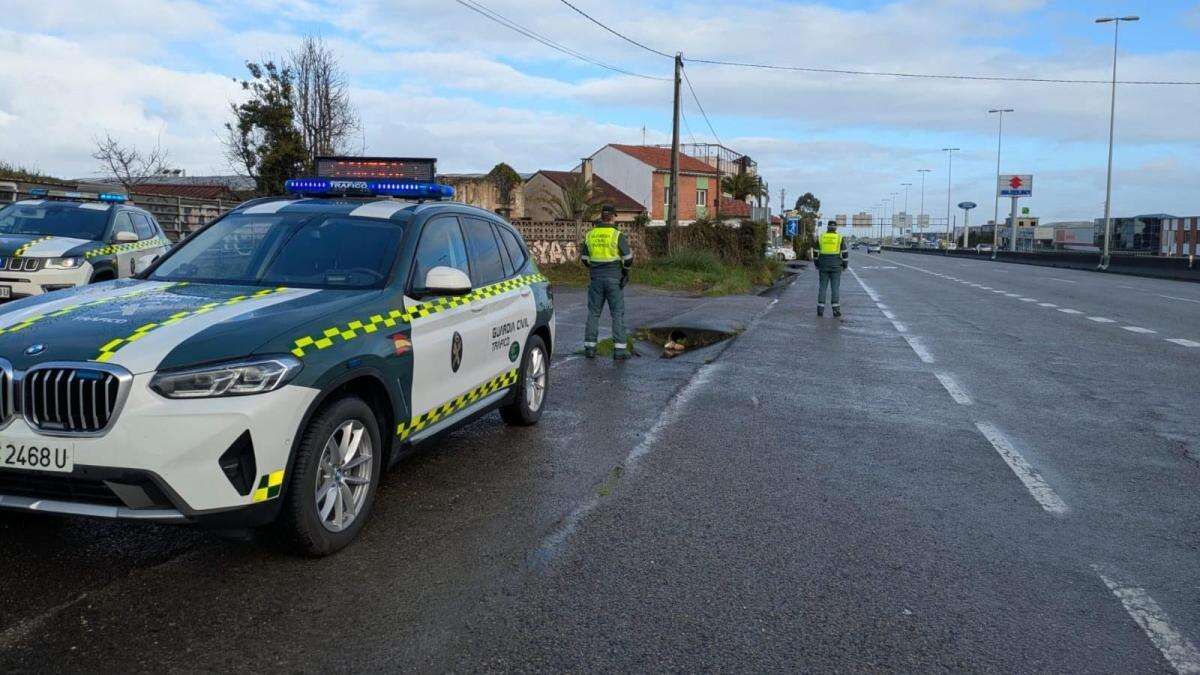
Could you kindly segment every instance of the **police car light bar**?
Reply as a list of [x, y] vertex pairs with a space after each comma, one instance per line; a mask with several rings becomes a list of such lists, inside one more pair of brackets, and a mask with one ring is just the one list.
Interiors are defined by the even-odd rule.
[[51, 199], [97, 201], [108, 203], [124, 203], [128, 201], [128, 195], [120, 193], [88, 193], [77, 191], [51, 190], [46, 188], [32, 188], [28, 191], [30, 196]]
[[415, 181], [386, 181], [341, 180], [322, 178], [304, 178], [285, 181], [285, 190], [290, 193], [318, 196], [387, 196], [414, 199], [431, 199], [436, 200], [449, 199], [454, 196], [454, 187], [431, 182]]
[[98, 201], [110, 203], [124, 203], [129, 200], [127, 195], [119, 193], [102, 193], [98, 195]]

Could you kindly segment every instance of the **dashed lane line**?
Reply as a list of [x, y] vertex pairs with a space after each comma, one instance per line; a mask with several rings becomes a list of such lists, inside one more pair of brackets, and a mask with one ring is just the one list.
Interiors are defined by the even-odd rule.
[[956, 380], [950, 373], [942, 371], [935, 371], [934, 374], [953, 399], [960, 405], [972, 405], [973, 401], [970, 397]]
[[881, 309], [882, 314], [889, 320], [895, 320], [896, 318], [895, 314], [890, 311], [885, 309]]
[[1110, 318], [1099, 316], [1087, 316], [1088, 320], [1098, 323], [1115, 323], [1116, 321]]
[[1066, 514], [1069, 509], [1065, 503], [1016, 449], [1006, 435], [994, 426], [985, 422], [977, 422], [976, 427], [991, 444], [1033, 497], [1049, 514], [1060, 516]]
[[1083, 314], [1083, 312], [1079, 310], [1068, 308], [1058, 308], [1057, 312], [1058, 311], [1065, 314], [1074, 315]]
[[1026, 297], [1022, 297], [1018, 299], [1023, 302], [1037, 302], [1039, 301], [1035, 298]]
[[1150, 329], [1142, 327], [1136, 326], [1123, 326], [1123, 329], [1130, 332], [1141, 334], [1156, 334], [1157, 331]]
[[1200, 300], [1193, 299], [1174, 296], [1166, 295], [1159, 295], [1159, 297], [1176, 300], [1192, 303], [1200, 304]]
[[912, 349], [924, 363], [931, 364], [935, 362], [934, 358], [918, 337], [908, 335], [904, 335], [904, 338], [908, 343]]
[[1048, 308], [1056, 308], [1057, 306], [1056, 304], [1047, 302], [1041, 302], [1043, 303], [1038, 303], [1038, 306]]
[[1175, 338], [1171, 339], [1167, 339], [1166, 341], [1182, 346], [1192, 348], [1200, 348], [1200, 342], [1198, 342], [1191, 340], [1179, 338]]
[[1192, 675], [1200, 673], [1200, 650], [1173, 627], [1169, 617], [1162, 608], [1144, 589], [1116, 580], [1113, 575], [1097, 565], [1092, 565], [1093, 569], [1105, 585], [1121, 603], [1128, 614], [1143, 631], [1167, 661], [1178, 673]]
[[904, 324], [894, 320], [893, 319], [892, 323], [897, 332], [902, 333], [907, 333], [907, 328]]

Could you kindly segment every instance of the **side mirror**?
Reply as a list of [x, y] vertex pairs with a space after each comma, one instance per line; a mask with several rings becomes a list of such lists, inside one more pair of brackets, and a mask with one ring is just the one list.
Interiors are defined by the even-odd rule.
[[425, 294], [437, 296], [452, 296], [465, 295], [472, 290], [471, 281], [467, 274], [458, 269], [445, 266], [440, 266], [430, 269], [426, 276], [423, 290]]
[[126, 230], [122, 230], [115, 233], [114, 240], [117, 243], [134, 243], [139, 241], [138, 234]]

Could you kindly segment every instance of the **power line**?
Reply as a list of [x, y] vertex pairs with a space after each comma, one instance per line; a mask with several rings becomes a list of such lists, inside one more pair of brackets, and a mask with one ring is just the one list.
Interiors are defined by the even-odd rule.
[[[952, 80], [1018, 82], [1084, 84], [1111, 84], [1111, 80], [1019, 77], [1001, 76], [985, 76], [874, 71], [778, 65], [708, 59], [685, 58], [686, 61], [703, 64], [761, 69], [864, 76], [885, 76], [907, 78]], [[1116, 84], [1140, 85], [1200, 86], [1200, 81], [1180, 81], [1118, 80]]]
[[520, 25], [474, 0], [455, 0], [459, 4], [491, 20], [557, 51], [599, 67], [623, 74], [650, 80], [669, 81], [669, 78], [657, 77], [634, 72], [605, 63], [554, 41]]
[[680, 112], [682, 120], [686, 129], [688, 133], [691, 138], [693, 144], [697, 144], [697, 142], [693, 132], [692, 131], [686, 117], [686, 115], [681, 106]]
[[690, 92], [706, 123], [718, 145], [722, 145], [719, 137], [699, 100], [691, 82], [687, 75], [686, 69], [682, 69], [683, 76]]
[[666, 53], [648, 46], [625, 35], [608, 26], [585, 12], [578, 7], [567, 0], [559, 0], [564, 4], [588, 20], [610, 33], [627, 42], [647, 51], [666, 58], [675, 58], [672, 54]]

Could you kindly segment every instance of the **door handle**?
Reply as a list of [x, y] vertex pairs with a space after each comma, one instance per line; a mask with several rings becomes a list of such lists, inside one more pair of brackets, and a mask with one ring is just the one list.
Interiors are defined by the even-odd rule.
[[521, 288], [520, 295], [523, 297], [529, 297], [531, 294], [531, 290], [527, 287], [522, 289]]
[[478, 313], [483, 311], [486, 306], [486, 303], [481, 302], [472, 303], [469, 307], [473, 313]]

